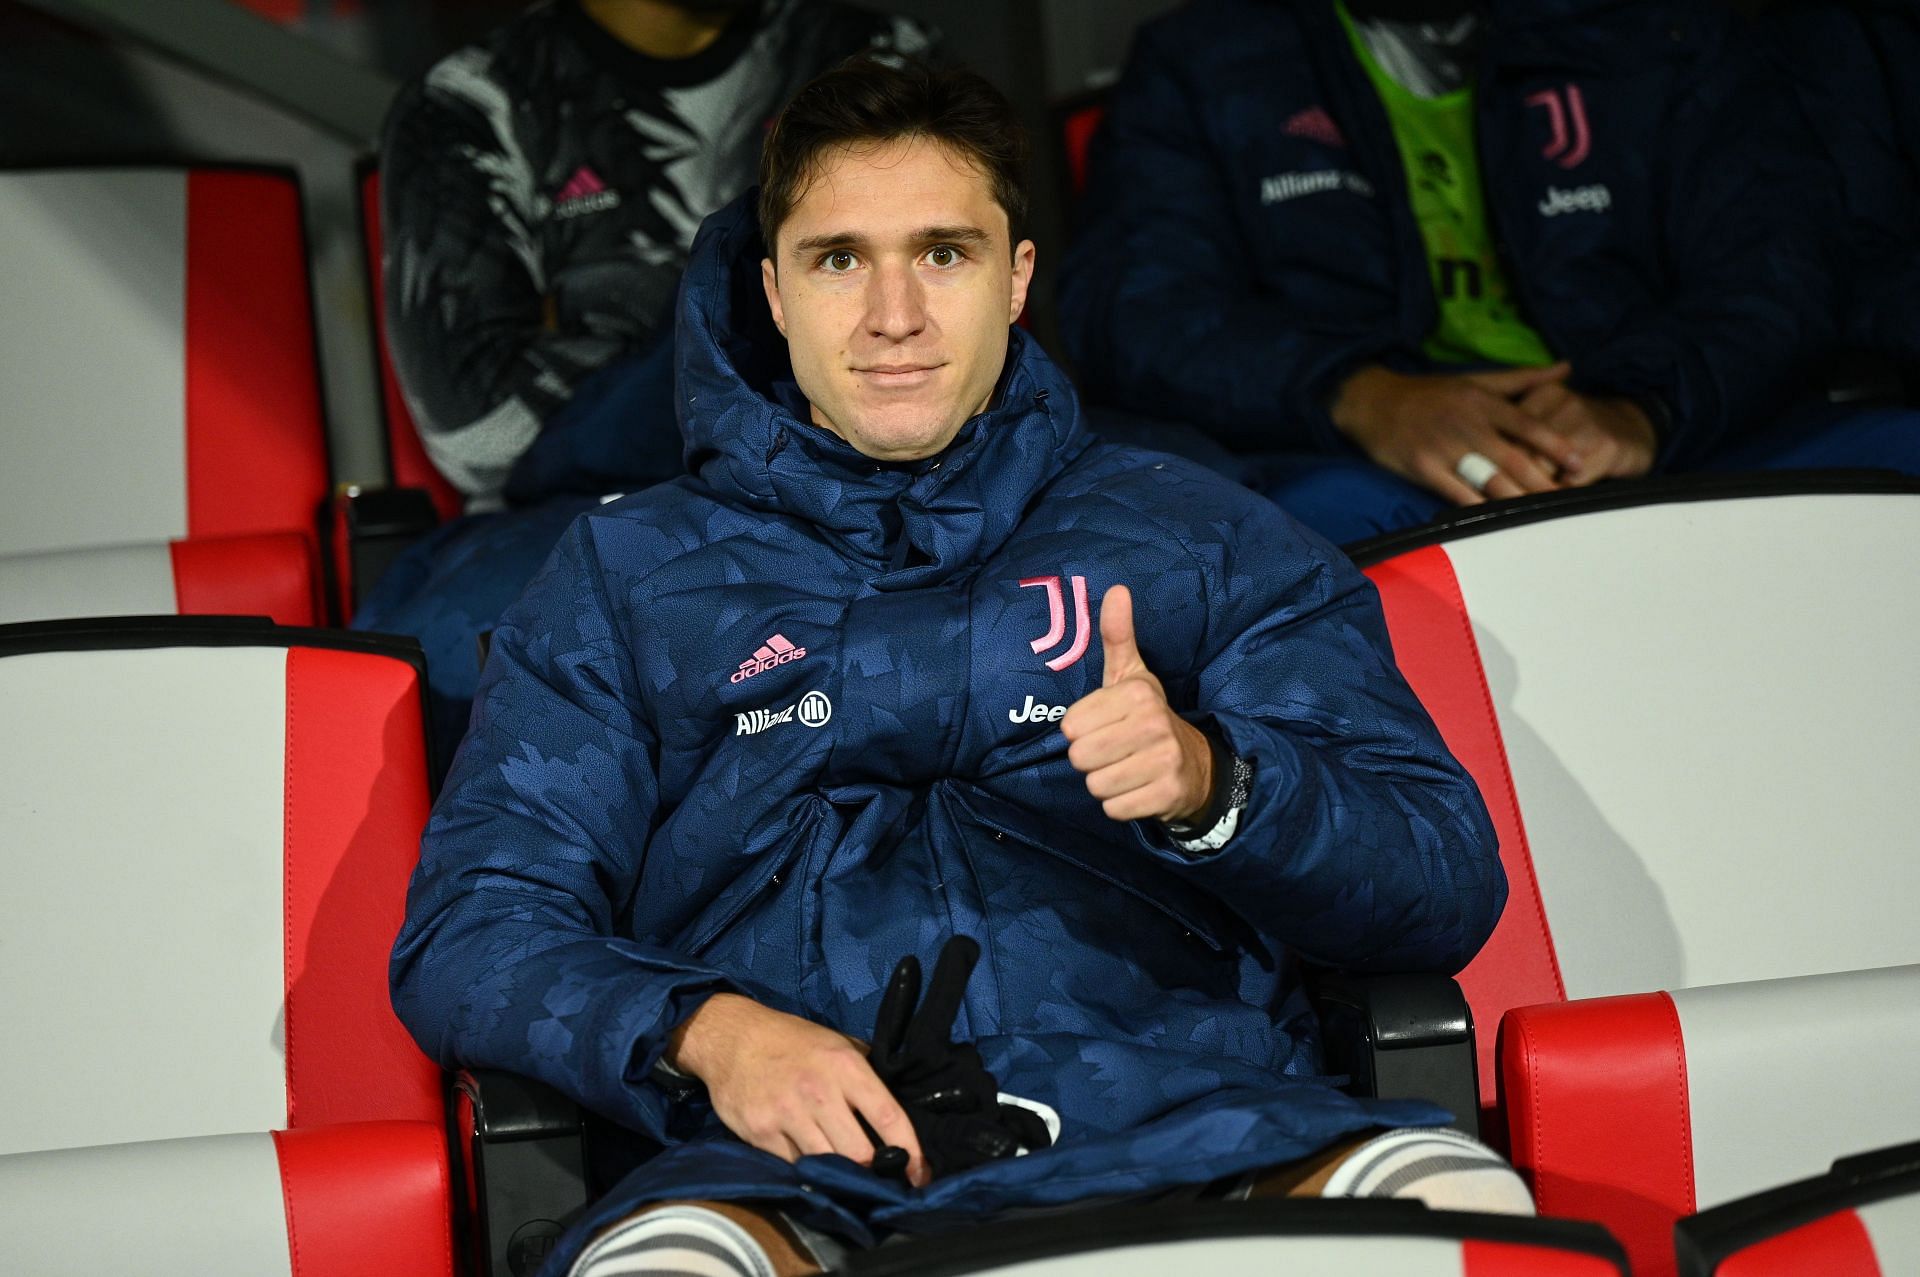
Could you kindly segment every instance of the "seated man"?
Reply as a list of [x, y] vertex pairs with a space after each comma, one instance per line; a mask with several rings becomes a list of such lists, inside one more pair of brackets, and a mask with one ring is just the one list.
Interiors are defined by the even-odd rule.
[[388, 331], [396, 368], [427, 452], [477, 516], [444, 527], [392, 568], [360, 610], [357, 626], [418, 635], [427, 649], [443, 758], [464, 729], [478, 671], [475, 641], [525, 585], [573, 517], [607, 493], [636, 490], [683, 473], [673, 409], [671, 315], [681, 270], [700, 220], [750, 185], [765, 125], [800, 84], [852, 53], [873, 47], [908, 54], [927, 48], [927, 35], [911, 22], [819, 0], [559, 0], [533, 8], [480, 43], [452, 53], [399, 95], [387, 119], [381, 165]]
[[1340, 543], [1423, 520], [1454, 506], [1672, 470], [1881, 465], [1920, 471], [1914, 420], [1836, 420], [1811, 391], [1831, 338], [1831, 276], [1820, 252], [1827, 189], [1803, 130], [1729, 11], [1671, 0], [1580, 0], [1548, 6], [1457, 0], [1198, 0], [1142, 28], [1094, 152], [1085, 228], [1063, 269], [1062, 327], [1091, 399], [1202, 428], [1243, 453], [1273, 455], [1261, 485], [1293, 514]]
[[[797, 95], [768, 136], [760, 197], [707, 220], [689, 267], [678, 320], [680, 413], [696, 472], [580, 518], [495, 634], [473, 720], [429, 827], [392, 968], [396, 1009], [425, 1049], [445, 1064], [507, 1068], [547, 1080], [606, 1118], [668, 1146], [622, 1179], [562, 1243], [568, 1257], [612, 1223], [581, 1272], [660, 1271], [645, 1255], [703, 1237], [753, 1273], [762, 1250], [813, 1271], [777, 1217], [853, 1245], [1011, 1209], [1162, 1190], [1287, 1166], [1288, 1185], [1338, 1179], [1340, 1156], [1377, 1128], [1442, 1122], [1430, 1104], [1351, 1099], [1321, 1076], [1317, 1025], [1298, 984], [1300, 956], [1359, 970], [1457, 971], [1486, 940], [1506, 887], [1483, 803], [1395, 669], [1374, 591], [1340, 556], [1256, 496], [1175, 458], [1095, 444], [1082, 431], [1072, 387], [1013, 322], [1032, 276], [1018, 125], [1005, 99], [976, 76], [856, 60]], [[874, 1028], [896, 958], [942, 954], [960, 936], [984, 953], [971, 981], [945, 957], [927, 997], [976, 1049], [992, 1084], [1059, 1124], [1050, 1148], [969, 1168], [950, 1129], [882, 1082], [859, 1039], [890, 1056], [896, 1035]], [[1464, 1197], [1531, 1209], [1513, 1172], [1466, 1138], [1424, 1134], [1451, 1158], [1478, 1158]], [[874, 1173], [875, 1140], [906, 1153], [902, 1179]]]
[[1850, 220], [1848, 234], [1836, 236], [1846, 263], [1843, 339], [1852, 347], [1890, 357], [1908, 369], [1920, 387], [1920, 89], [1912, 70], [1920, 65], [1920, 10], [1906, 0], [1876, 0], [1856, 6], [1802, 3], [1782, 13], [1771, 24], [1774, 52], [1782, 74], [1794, 84], [1833, 164], [1835, 182], [1845, 199]]

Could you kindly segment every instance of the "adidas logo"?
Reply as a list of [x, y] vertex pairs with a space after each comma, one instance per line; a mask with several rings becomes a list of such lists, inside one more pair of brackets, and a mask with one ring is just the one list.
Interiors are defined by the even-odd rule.
[[1332, 147], [1347, 147], [1347, 141], [1337, 124], [1323, 107], [1314, 106], [1298, 112], [1289, 118], [1282, 127], [1287, 135], [1313, 140]]
[[808, 649], [796, 646], [777, 632], [748, 659], [741, 662], [738, 669], [730, 676], [730, 682], [737, 684], [760, 673], [805, 657]]
[[604, 183], [590, 167], [580, 166], [554, 199], [554, 214], [559, 217], [572, 217], [609, 210], [619, 206], [621, 199], [618, 192], [607, 189]]

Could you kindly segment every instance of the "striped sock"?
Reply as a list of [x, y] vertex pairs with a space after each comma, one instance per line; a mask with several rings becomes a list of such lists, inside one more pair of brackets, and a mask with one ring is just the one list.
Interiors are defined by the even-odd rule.
[[1444, 1128], [1409, 1128], [1387, 1132], [1360, 1145], [1334, 1171], [1322, 1194], [1326, 1197], [1414, 1198], [1437, 1210], [1455, 1210], [1531, 1216], [1537, 1212], [1524, 1181], [1508, 1163], [1489, 1147], [1463, 1134]]
[[594, 1240], [569, 1271], [569, 1277], [774, 1277], [774, 1269], [765, 1251], [742, 1227], [718, 1213], [700, 1206], [672, 1205], [647, 1210], [625, 1220]]

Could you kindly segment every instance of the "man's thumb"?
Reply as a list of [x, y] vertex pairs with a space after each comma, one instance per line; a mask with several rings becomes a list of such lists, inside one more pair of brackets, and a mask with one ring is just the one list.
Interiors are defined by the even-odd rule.
[[1509, 397], [1519, 395], [1541, 386], [1564, 379], [1571, 372], [1570, 363], [1563, 361], [1549, 365], [1469, 374], [1467, 379], [1486, 391]]
[[1136, 643], [1130, 589], [1124, 585], [1114, 585], [1103, 595], [1099, 619], [1100, 632], [1103, 649], [1103, 686], [1110, 686], [1145, 668]]

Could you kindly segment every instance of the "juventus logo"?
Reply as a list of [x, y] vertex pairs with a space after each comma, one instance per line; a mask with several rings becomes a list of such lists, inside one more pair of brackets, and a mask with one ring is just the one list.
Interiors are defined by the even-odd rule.
[[1579, 87], [1570, 83], [1561, 91], [1545, 90], [1528, 96], [1525, 100], [1527, 106], [1544, 108], [1548, 113], [1552, 136], [1541, 154], [1543, 158], [1553, 160], [1566, 170], [1577, 167], [1588, 157], [1591, 147], [1591, 138], [1583, 96]]
[[[1070, 668], [1084, 656], [1090, 642], [1090, 619], [1087, 582], [1085, 576], [1071, 576], [1074, 612], [1074, 637], [1069, 647], [1045, 662], [1047, 669], [1057, 672]], [[1031, 650], [1037, 655], [1059, 645], [1066, 636], [1067, 620], [1062, 578], [1058, 576], [1023, 578], [1018, 583], [1022, 588], [1043, 587], [1046, 591], [1049, 608], [1050, 623], [1046, 634], [1030, 642]]]

